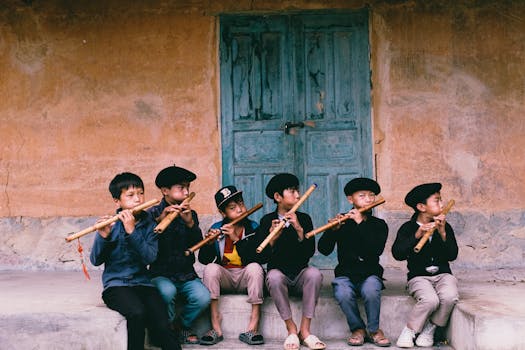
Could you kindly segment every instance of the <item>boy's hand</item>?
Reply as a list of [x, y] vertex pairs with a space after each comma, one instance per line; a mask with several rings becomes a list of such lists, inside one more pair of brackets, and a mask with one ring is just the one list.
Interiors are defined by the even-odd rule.
[[354, 208], [355, 209], [351, 209], [347, 214], [350, 218], [354, 220], [357, 224], [360, 224], [364, 219], [364, 217], [362, 213], [356, 209]]
[[188, 228], [189, 228], [193, 227], [194, 223], [193, 218], [191, 212], [191, 208], [189, 203], [182, 203], [174, 206], [178, 208], [180, 215], [180, 216], [185, 223]]
[[336, 231], [340, 229], [343, 224], [344, 226], [344, 222], [342, 221], [345, 217], [345, 215], [338, 213], [335, 218], [332, 218], [327, 221], [330, 223], [335, 222], [339, 223], [331, 229], [334, 231]]
[[127, 234], [131, 234], [135, 229], [135, 226], [136, 220], [131, 210], [127, 209], [126, 210], [122, 210], [118, 215], [119, 218], [122, 222], [125, 230]]
[[[272, 220], [272, 225], [270, 228], [268, 233], [270, 233], [272, 232], [280, 225], [281, 221], [282, 220], [277, 219], [273, 219], [275, 220]], [[274, 242], [279, 238], [282, 232], [282, 229], [277, 232], [269, 242], [270, 245], [273, 246]]]
[[230, 224], [226, 224], [225, 226], [224, 224], [221, 228], [222, 233], [228, 236], [233, 242], [237, 242], [239, 239], [239, 238], [235, 232], [234, 227]]
[[[216, 240], [219, 240], [220, 235], [221, 231], [221, 229], [209, 229], [207, 233], [206, 233], [204, 238], [208, 238], [209, 236], [216, 235]], [[211, 240], [207, 243], [210, 244], [214, 243], [213, 242], [213, 240]]]
[[[101, 237], [105, 239], [109, 237], [111, 231], [111, 227], [115, 224], [113, 223], [109, 225], [107, 225], [105, 226], [97, 230], [97, 231]], [[100, 217], [96, 222], [97, 224], [101, 222], [105, 221], [111, 218], [113, 216], [107, 215], [106, 216]]]
[[432, 222], [428, 223], [421, 225], [417, 231], [416, 230], [415, 237], [416, 239], [420, 239], [427, 231], [436, 229], [435, 228], [436, 224], [435, 222]]
[[289, 213], [291, 212], [289, 212], [284, 215], [286, 220], [293, 226], [297, 233], [299, 241], [302, 241], [304, 238], [304, 231], [302, 227], [297, 219], [297, 216], [295, 212]]
[[444, 214], [440, 214], [440, 215], [434, 217], [434, 221], [435, 223], [439, 233], [443, 240], [444, 242], [446, 239], [446, 233], [445, 229], [446, 217]]

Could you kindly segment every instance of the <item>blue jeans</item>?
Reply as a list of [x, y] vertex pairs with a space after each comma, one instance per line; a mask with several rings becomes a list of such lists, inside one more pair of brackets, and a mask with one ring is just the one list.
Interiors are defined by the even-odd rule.
[[190, 328], [193, 322], [210, 304], [210, 292], [204, 285], [199, 278], [190, 281], [182, 282], [174, 282], [165, 277], [156, 277], [152, 279], [152, 281], [159, 291], [168, 308], [168, 317], [170, 322], [175, 321], [175, 302], [178, 295], [181, 295], [185, 300], [181, 316], [182, 327]]
[[[372, 275], [367, 278], [363, 281], [355, 284], [351, 282], [349, 278], [344, 276], [336, 277], [332, 282], [334, 292], [334, 296], [346, 317], [350, 330], [354, 331], [357, 329], [366, 329], [370, 332], [376, 332], [379, 328], [379, 321], [381, 301], [381, 291], [383, 287], [382, 281], [378, 276]], [[362, 296], [367, 317], [368, 327], [366, 327], [360, 315], [357, 299]]]

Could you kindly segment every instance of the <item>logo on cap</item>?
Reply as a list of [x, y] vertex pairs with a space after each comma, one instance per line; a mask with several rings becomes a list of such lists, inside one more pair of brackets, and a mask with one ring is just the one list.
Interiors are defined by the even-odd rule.
[[220, 191], [224, 198], [228, 197], [231, 193], [231, 192], [228, 188], [224, 188]]

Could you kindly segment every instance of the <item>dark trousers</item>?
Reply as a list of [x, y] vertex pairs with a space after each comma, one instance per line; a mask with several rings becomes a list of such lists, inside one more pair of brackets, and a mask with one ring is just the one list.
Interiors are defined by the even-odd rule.
[[127, 319], [128, 350], [144, 350], [145, 330], [146, 326], [153, 332], [158, 339], [163, 350], [180, 350], [181, 348], [176, 336], [169, 327], [167, 311], [164, 303], [160, 295], [155, 287], [139, 286], [131, 287], [111, 287], [106, 289], [102, 294], [103, 301], [109, 308], [118, 312]]

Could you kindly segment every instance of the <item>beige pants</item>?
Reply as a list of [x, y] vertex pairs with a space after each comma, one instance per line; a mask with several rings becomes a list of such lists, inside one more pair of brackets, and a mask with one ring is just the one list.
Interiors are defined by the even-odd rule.
[[415, 277], [408, 281], [408, 292], [415, 298], [416, 303], [409, 315], [407, 325], [419, 334], [423, 328], [428, 318], [434, 324], [441, 327], [445, 326], [452, 311], [459, 298], [456, 278], [447, 272], [433, 276], [421, 276]]
[[262, 304], [263, 300], [263, 291], [264, 273], [262, 267], [256, 263], [251, 263], [243, 268], [229, 268], [227, 269], [220, 265], [215, 263], [210, 263], [205, 266], [203, 274], [203, 283], [209, 290], [211, 295], [211, 299], [218, 299], [222, 290], [226, 292], [241, 293], [248, 293], [248, 298], [247, 302], [251, 304]]

